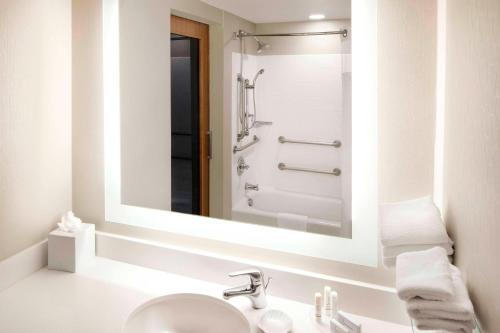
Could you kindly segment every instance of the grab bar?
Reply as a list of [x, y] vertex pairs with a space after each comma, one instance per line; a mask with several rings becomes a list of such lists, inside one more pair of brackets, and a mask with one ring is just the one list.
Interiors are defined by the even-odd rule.
[[292, 139], [288, 139], [281, 135], [278, 139], [279, 142], [283, 144], [284, 143], [289, 143], [308, 144], [315, 145], [332, 146], [336, 148], [340, 148], [342, 144], [340, 140], [336, 140], [332, 142], [314, 141], [309, 141]]
[[289, 167], [284, 163], [279, 163], [278, 166], [279, 170], [288, 170], [306, 172], [316, 173], [333, 175], [336, 176], [340, 176], [342, 171], [338, 168], [336, 168], [332, 170], [320, 170], [307, 168], [295, 167]]
[[236, 154], [236, 152], [242, 151], [246, 149], [260, 141], [260, 139], [255, 135], [254, 135], [253, 139], [254, 140], [249, 143], [245, 145], [238, 147], [236, 144], [233, 148], [233, 154]]

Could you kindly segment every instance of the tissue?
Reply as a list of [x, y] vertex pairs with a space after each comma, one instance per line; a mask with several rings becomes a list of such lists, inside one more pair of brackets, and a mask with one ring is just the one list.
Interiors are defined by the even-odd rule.
[[81, 219], [77, 218], [72, 211], [69, 211], [61, 217], [61, 222], [57, 224], [59, 228], [61, 231], [73, 233], [81, 229], [82, 223]]

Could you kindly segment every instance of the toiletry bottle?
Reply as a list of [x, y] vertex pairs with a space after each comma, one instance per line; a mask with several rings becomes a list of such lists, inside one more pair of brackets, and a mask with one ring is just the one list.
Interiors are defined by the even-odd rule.
[[323, 298], [324, 304], [324, 313], [327, 317], [331, 316], [332, 305], [331, 300], [332, 302], [331, 293], [331, 289], [329, 286], [325, 286], [324, 289], [324, 295], [323, 293], [324, 300]]
[[322, 314], [322, 296], [320, 292], [317, 292], [315, 295], [315, 317], [317, 318], [321, 318]]
[[338, 295], [336, 291], [331, 291], [330, 295], [331, 313], [332, 318], [337, 318], [338, 306]]

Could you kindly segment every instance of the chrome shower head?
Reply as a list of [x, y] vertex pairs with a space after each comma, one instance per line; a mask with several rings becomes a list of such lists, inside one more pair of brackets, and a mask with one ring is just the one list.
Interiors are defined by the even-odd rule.
[[257, 52], [258, 54], [262, 53], [266, 48], [267, 50], [270, 46], [271, 45], [260, 40], [256, 37], [253, 38], [257, 41], [258, 46], [257, 48]]
[[264, 69], [260, 69], [256, 74], [253, 80], [253, 85], [255, 85], [255, 83], [258, 77], [264, 73]]

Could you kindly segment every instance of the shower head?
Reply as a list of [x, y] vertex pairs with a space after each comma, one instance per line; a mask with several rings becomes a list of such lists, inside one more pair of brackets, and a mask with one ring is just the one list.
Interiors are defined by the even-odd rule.
[[270, 44], [264, 42], [258, 39], [258, 38], [254, 36], [254, 38], [257, 42], [258, 46], [257, 49], [257, 53], [261, 54], [264, 50], [269, 48], [270, 46]]
[[253, 80], [253, 85], [255, 85], [255, 83], [258, 77], [264, 73], [264, 69], [260, 69], [256, 74]]

